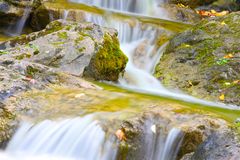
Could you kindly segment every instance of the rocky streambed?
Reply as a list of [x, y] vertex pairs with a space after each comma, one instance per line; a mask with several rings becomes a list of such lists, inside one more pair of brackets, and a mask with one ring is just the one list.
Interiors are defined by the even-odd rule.
[[[14, 133], [22, 133], [16, 129], [22, 127], [22, 121], [29, 122], [33, 125], [26, 132], [26, 137], [20, 137], [19, 146], [26, 144], [32, 147], [35, 151], [25, 148], [30, 152], [22, 153], [37, 156], [41, 154], [54, 153], [43, 149], [53, 147], [58, 156], [67, 151], [60, 147], [62, 142], [71, 142], [72, 131], [70, 126], [69, 132], [62, 127], [55, 131], [48, 128], [46, 120], [56, 123], [63, 120], [92, 116], [103, 132], [104, 136], [100, 136], [101, 131], [91, 129], [92, 123], [88, 126], [84, 119], [72, 125], [72, 130], [75, 125], [86, 124], [83, 130], [79, 128], [74, 135], [76, 141], [83, 136], [87, 141], [79, 140], [79, 145], [89, 145], [88, 151], [91, 151], [95, 158], [81, 152], [82, 148], [76, 150], [79, 155], [86, 159], [123, 159], [170, 160], [174, 159], [191, 160], [239, 159], [240, 152], [239, 131], [239, 123], [240, 111], [227, 108], [222, 108], [187, 102], [166, 97], [143, 93], [138, 93], [110, 85], [111, 84], [117, 85], [119, 78], [123, 78], [127, 64], [133, 60], [126, 56], [122, 50], [118, 38], [118, 32], [114, 29], [87, 22], [85, 16], [92, 13], [92, 6], [87, 9], [72, 9], [67, 18], [61, 17], [65, 10], [56, 8], [60, 3], [34, 1], [29, 5], [25, 2], [0, 1], [0, 16], [5, 17], [5, 21], [0, 21], [3, 33], [8, 25], [14, 25], [23, 15], [24, 7], [34, 7], [25, 25], [32, 26], [30, 30], [26, 28], [26, 34], [8, 38], [0, 38], [0, 135], [0, 143], [3, 150], [11, 156], [12, 152], [19, 149], [11, 143], [16, 143], [13, 138]], [[238, 34], [239, 13], [235, 12], [222, 17], [205, 19], [189, 29], [190, 25], [164, 20], [151, 19], [144, 20], [137, 17], [133, 20], [127, 14], [123, 21], [129, 20], [131, 28], [135, 27], [133, 22], [144, 24], [141, 30], [146, 29], [149, 24], [158, 28], [154, 43], [155, 45], [153, 52], [170, 40], [155, 70], [156, 77], [168, 87], [173, 89], [177, 88], [194, 96], [239, 106], [239, 50], [238, 46], [240, 38]], [[145, 65], [142, 57], [146, 56], [148, 42], [144, 41], [137, 45], [134, 51], [134, 62], [140, 68]], [[61, 1], [64, 7], [76, 6], [74, 4]], [[42, 128], [44, 135], [36, 128], [44, 124], [46, 128]], [[27, 142], [27, 136], [31, 136], [35, 137], [34, 141]], [[52, 137], [56, 137], [60, 144], [57, 144]], [[101, 11], [101, 9], [95, 8], [94, 13]], [[113, 143], [112, 150], [106, 147]], [[55, 7], [51, 9], [47, 8], [50, 4]], [[88, 144], [96, 144], [97, 149]], [[62, 20], [51, 21], [59, 18], [65, 18]], [[15, 14], [19, 9], [22, 14]], [[24, 148], [19, 147], [20, 151], [24, 151]], [[100, 143], [101, 138], [106, 140]], [[84, 136], [79, 134], [87, 132]], [[64, 123], [66, 128], [69, 123]], [[49, 12], [53, 19], [49, 18]], [[27, 33], [33, 30], [37, 32]], [[66, 141], [66, 135], [70, 135]], [[11, 150], [12, 145], [15, 150]], [[100, 83], [96, 81], [105, 81]]]

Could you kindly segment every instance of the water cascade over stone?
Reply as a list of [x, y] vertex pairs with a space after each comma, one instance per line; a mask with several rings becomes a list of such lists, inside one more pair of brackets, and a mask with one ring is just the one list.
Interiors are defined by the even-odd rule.
[[6, 153], [13, 155], [17, 157], [25, 157], [27, 154], [27, 157], [46, 157], [50, 159], [51, 157], [56, 158], [61, 157], [61, 159], [86, 160], [115, 160], [117, 152], [117, 146], [113, 144], [115, 143], [115, 138], [111, 137], [106, 139], [106, 136], [98, 121], [94, 119], [93, 115], [89, 115], [82, 118], [78, 118], [55, 121], [46, 120], [39, 123], [35, 125], [27, 123], [23, 123], [18, 130], [6, 149]]
[[[6, 152], [2, 157], [7, 157], [6, 160], [23, 158], [21, 159], [35, 159], [41, 157], [45, 157], [42, 159], [87, 160], [115, 160], [117, 157], [118, 147], [116, 137], [107, 136], [100, 124], [100, 120], [96, 120], [92, 114], [84, 117], [56, 121], [46, 120], [35, 124], [23, 123], [19, 128], [7, 147]], [[110, 17], [91, 14], [86, 13], [86, 21], [92, 22], [104, 26], [117, 29], [119, 33], [119, 38], [123, 52], [128, 56], [129, 62], [127, 65], [125, 76], [119, 80], [120, 86], [144, 92], [153, 93], [185, 100], [211, 105], [216, 105], [216, 104], [197, 99], [187, 95], [172, 92], [164, 88], [158, 80], [151, 75], [157, 62], [161, 57], [167, 44], [166, 43], [160, 47], [155, 46], [156, 35], [158, 35], [158, 29], [151, 26], [146, 26], [136, 21], [131, 23], [112, 19]], [[183, 138], [183, 134], [180, 130], [175, 128], [171, 129], [168, 134], [161, 134], [153, 123], [144, 123], [147, 131], [144, 141], [144, 147], [145, 153], [149, 160], [175, 160], [181, 143]], [[144, 0], [140, 2], [136, 0], [75, 0], [70, 0], [74, 2], [85, 3], [106, 8], [114, 9], [126, 12], [131, 12], [145, 14], [149, 14], [151, 6], [157, 1], [148, 1]], [[26, 8], [24, 15], [17, 24], [17, 28], [16, 33], [20, 34], [29, 15], [31, 8]], [[141, 56], [136, 56], [136, 50], [141, 44], [145, 44], [145, 50], [141, 52]], [[65, 11], [62, 19], [67, 20], [69, 11]], [[0, 159], [2, 159], [0, 153]]]
[[146, 14], [149, 12], [150, 6], [154, 5], [153, 4], [153, 0], [147, 0], [149, 1], [143, 0], [100, 0], [102, 1], [96, 0], [69, 0], [72, 2], [84, 3], [90, 5], [92, 5], [105, 8], [111, 9], [115, 9], [120, 11], [124, 11], [138, 13]]
[[[23, 16], [19, 19], [15, 25], [9, 26], [9, 27], [6, 32], [7, 35], [13, 36], [17, 36], [21, 34], [22, 33], [23, 29], [25, 26], [26, 22], [30, 15], [32, 8], [30, 5], [28, 6], [24, 9], [24, 11]], [[30, 3], [31, 5], [33, 1], [31, 1]]]
[[180, 129], [174, 128], [170, 129], [170, 130], [166, 135], [166, 126], [157, 127], [157, 125], [151, 120], [146, 120], [144, 127], [144, 129], [146, 132], [144, 138], [143, 153], [146, 158], [146, 159], [153, 160], [175, 160], [177, 157], [178, 152], [183, 139], [184, 134], [183, 133]]
[[[171, 91], [162, 86], [162, 84], [152, 75], [155, 67], [166, 47], [167, 43], [163, 45], [159, 48], [155, 45], [156, 39], [160, 36], [156, 27], [148, 25], [143, 24], [138, 21], [122, 21], [117, 19], [113, 19], [110, 15], [99, 15], [88, 13], [86, 13], [86, 21], [95, 23], [105, 27], [114, 28], [118, 30], [119, 36], [118, 36], [121, 43], [121, 48], [127, 56], [129, 60], [126, 69], [125, 76], [119, 80], [120, 86], [128, 89], [132, 89], [136, 91], [170, 97], [190, 102], [198, 103], [211, 106], [216, 106], [220, 107], [234, 109], [238, 108], [235, 106], [227, 105], [219, 103], [211, 102], [199, 99], [185, 94], [175, 90]], [[141, 51], [141, 55], [136, 57], [136, 51], [139, 46], [144, 43], [146, 44], [145, 49]], [[95, 1], [89, 1], [88, 4], [94, 4]], [[141, 65], [136, 64], [136, 62], [141, 63]], [[102, 8], [101, 4], [99, 4]]]
[[[93, 114], [80, 118], [66, 119], [57, 121], [45, 120], [37, 124], [25, 123], [27, 122], [22, 123], [9, 143], [5, 153], [0, 154], [0, 158], [6, 160], [18, 160], [21, 156], [21, 160], [32, 159], [34, 160], [43, 158], [47, 160], [59, 159], [66, 160], [114, 160], [117, 158], [118, 148], [118, 144], [114, 135], [107, 136], [100, 124], [100, 121], [95, 118]], [[146, 132], [144, 137], [143, 148], [144, 150], [140, 153], [150, 160], [175, 160], [183, 137], [183, 133], [179, 129], [173, 128], [167, 134], [162, 130], [157, 129], [153, 122], [146, 120], [144, 126]]]

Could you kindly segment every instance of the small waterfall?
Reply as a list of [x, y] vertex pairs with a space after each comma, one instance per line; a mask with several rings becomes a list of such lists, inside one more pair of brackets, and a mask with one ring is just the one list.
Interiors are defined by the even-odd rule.
[[145, 123], [145, 130], [146, 132], [144, 138], [143, 153], [146, 158], [144, 159], [155, 160], [175, 160], [177, 157], [178, 152], [180, 148], [184, 135], [182, 131], [181, 130], [176, 128], [172, 128], [167, 134], [166, 131], [166, 126], [160, 127], [159, 127], [151, 121], [147, 120]]
[[153, 0], [70, 0], [71, 2], [84, 3], [90, 5], [92, 5], [104, 8], [110, 9], [114, 9], [120, 11], [130, 12], [137, 13], [146, 14], [150, 14], [152, 8], [153, 8], [155, 1]]
[[69, 11], [68, 10], [64, 10], [63, 13], [62, 18], [65, 22], [67, 20], [69, 13]]
[[[23, 16], [19, 19], [15, 25], [11, 26], [10, 25], [6, 32], [7, 35], [12, 36], [17, 36], [21, 34], [22, 34], [22, 32], [25, 26], [26, 22], [29, 17], [30, 14], [32, 10], [32, 7], [28, 6], [24, 9], [24, 11]], [[33, 2], [33, 0], [32, 0], [30, 4], [34, 3]]]
[[26, 156], [35, 157], [51, 157], [55, 158], [60, 157], [63, 159], [82, 160], [114, 160], [117, 153], [117, 150], [114, 144], [115, 139], [113, 138], [107, 139], [105, 133], [100, 126], [98, 121], [94, 119], [93, 115], [89, 115], [82, 118], [67, 119], [60, 121], [54, 121], [46, 120], [35, 125], [26, 123], [23, 123], [12, 139], [7, 147], [6, 152], [7, 154], [16, 155], [22, 157]]

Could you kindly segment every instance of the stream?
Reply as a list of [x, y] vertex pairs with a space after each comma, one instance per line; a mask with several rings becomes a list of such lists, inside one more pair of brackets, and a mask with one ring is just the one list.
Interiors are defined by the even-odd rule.
[[[5, 160], [33, 160], [38, 159], [55, 160], [115, 160], [118, 154], [118, 149], [119, 143], [115, 135], [109, 135], [103, 126], [102, 121], [108, 120], [106, 115], [112, 113], [98, 112], [100, 113], [92, 113], [78, 117], [59, 118], [51, 120], [47, 119], [39, 121], [36, 124], [32, 122], [22, 122], [15, 134], [7, 146], [4, 152], [0, 154], [0, 159]], [[130, 22], [113, 18], [111, 14], [104, 14], [104, 16], [97, 14], [89, 13], [86, 14], [86, 21], [95, 23], [105, 27], [114, 28], [118, 31], [118, 35], [122, 51], [125, 53], [129, 60], [124, 77], [120, 77], [118, 84], [111, 84], [104, 82], [115, 87], [119, 87], [124, 90], [132, 91], [144, 94], [169, 98], [186, 103], [197, 104], [204, 106], [219, 108], [224, 110], [227, 109], [232, 110], [237, 108], [237, 106], [229, 105], [201, 100], [185, 94], [179, 91], [166, 89], [153, 75], [154, 69], [166, 47], [168, 42], [165, 43], [160, 47], [156, 45], [156, 37], [161, 34], [159, 28], [153, 25], [148, 25], [144, 24], [139, 21]], [[145, 128], [146, 132], [144, 139], [145, 153], [147, 160], [176, 160], [184, 135], [179, 128], [171, 127], [164, 130], [156, 131], [155, 125], [157, 120], [149, 119], [142, 124]], [[162, 0], [101, 0], [69, 0], [69, 3], [83, 3], [90, 6], [95, 6], [108, 11], [123, 14], [139, 16], [143, 15], [152, 18], [156, 18], [169, 19], [168, 14], [165, 10], [158, 7]], [[25, 9], [24, 16], [19, 20], [15, 26], [10, 26], [6, 32], [7, 34], [11, 32], [11, 36], [21, 35], [24, 25], [31, 11], [29, 7]], [[62, 17], [66, 22], [70, 18], [71, 10], [64, 10]], [[135, 51], [140, 46], [144, 46], [138, 56]]]

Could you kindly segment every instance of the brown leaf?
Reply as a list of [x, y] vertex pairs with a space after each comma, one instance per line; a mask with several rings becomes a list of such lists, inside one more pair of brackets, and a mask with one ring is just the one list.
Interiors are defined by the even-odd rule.
[[122, 140], [126, 141], [127, 140], [124, 132], [120, 129], [118, 130], [117, 130], [115, 134], [120, 141], [124, 141]]

